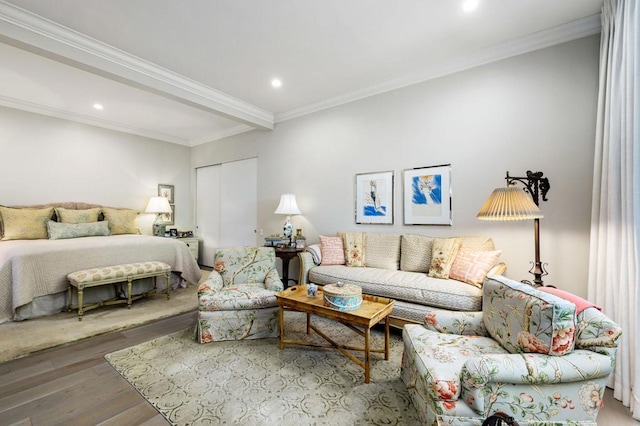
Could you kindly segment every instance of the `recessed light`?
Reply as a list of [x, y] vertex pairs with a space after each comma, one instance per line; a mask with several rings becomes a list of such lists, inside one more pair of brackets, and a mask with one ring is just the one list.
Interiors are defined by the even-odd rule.
[[282, 81], [280, 79], [276, 78], [275, 78], [271, 80], [271, 84], [274, 88], [278, 88], [282, 86]]
[[479, 0], [465, 0], [463, 3], [462, 7], [463, 11], [467, 12], [471, 12], [477, 8], [479, 4]]
[[94, 109], [99, 110], [103, 110], [103, 108], [104, 108], [102, 104], [97, 103], [96, 102], [93, 106]]

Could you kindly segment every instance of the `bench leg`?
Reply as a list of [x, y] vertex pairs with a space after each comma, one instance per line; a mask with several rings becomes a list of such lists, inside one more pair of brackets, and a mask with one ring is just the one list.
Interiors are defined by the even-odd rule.
[[169, 301], [170, 297], [170, 279], [171, 271], [167, 271], [165, 275], [166, 277], [166, 292], [167, 298]]
[[127, 285], [128, 293], [127, 297], [128, 295], [127, 301], [128, 309], [132, 308], [131, 307], [132, 299], [131, 301], [132, 291], [132, 283], [133, 277], [129, 275]]
[[82, 321], [83, 311], [83, 287], [79, 285], [78, 288], [77, 292], [78, 302], [78, 317], [79, 321]]
[[67, 312], [71, 312], [72, 310], [72, 288], [71, 284], [68, 284], [68, 298], [67, 296], [68, 304], [68, 308]]

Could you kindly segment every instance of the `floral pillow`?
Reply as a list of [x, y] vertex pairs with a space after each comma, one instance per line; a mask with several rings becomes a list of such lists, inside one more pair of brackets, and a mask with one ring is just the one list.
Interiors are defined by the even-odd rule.
[[345, 257], [346, 265], [352, 267], [365, 267], [365, 234], [361, 232], [347, 232], [343, 235], [345, 250]]
[[104, 221], [87, 223], [60, 223], [49, 220], [47, 222], [47, 227], [49, 238], [53, 240], [58, 239], [64, 239], [94, 236], [106, 236], [110, 235], [109, 226], [108, 222]]
[[345, 261], [343, 241], [341, 237], [338, 236], [334, 237], [324, 236], [320, 235], [321, 256], [322, 260], [321, 265], [344, 265]]
[[450, 271], [449, 278], [464, 282], [480, 288], [487, 274], [496, 263], [502, 251], [480, 251], [468, 249], [463, 245], [460, 249], [453, 263]]
[[510, 353], [539, 353], [558, 356], [572, 352], [575, 344], [576, 326], [576, 305], [554, 295], [536, 289], [530, 285], [511, 280], [502, 276], [491, 276], [486, 279], [483, 286], [483, 321], [488, 333]]
[[437, 238], [433, 240], [431, 262], [428, 274], [428, 276], [437, 278], [448, 279], [452, 265], [455, 259], [461, 244], [461, 240], [458, 238]]

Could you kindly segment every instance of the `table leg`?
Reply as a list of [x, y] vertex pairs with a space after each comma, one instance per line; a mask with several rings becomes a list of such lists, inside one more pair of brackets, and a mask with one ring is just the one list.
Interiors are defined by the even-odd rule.
[[290, 259], [285, 257], [282, 258], [283, 270], [283, 279], [284, 289], [288, 288], [289, 282], [288, 274], [289, 270], [289, 263]]
[[284, 338], [284, 309], [282, 305], [279, 308], [279, 322], [280, 334], [279, 338], [280, 344], [281, 351], [284, 347], [284, 342], [283, 344]]
[[390, 348], [389, 344], [390, 330], [389, 317], [388, 315], [385, 319], [385, 360], [389, 361]]
[[369, 384], [370, 380], [370, 328], [366, 327], [365, 328], [365, 383]]

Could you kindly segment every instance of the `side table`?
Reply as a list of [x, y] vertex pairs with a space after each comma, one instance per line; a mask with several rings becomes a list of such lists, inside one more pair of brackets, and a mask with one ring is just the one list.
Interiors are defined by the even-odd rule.
[[303, 251], [303, 248], [283, 248], [275, 247], [275, 254], [278, 258], [282, 259], [283, 271], [283, 277], [282, 279], [285, 290], [288, 286], [289, 281], [293, 281], [297, 284], [297, 280], [289, 278], [289, 263], [291, 259], [297, 257], [297, 254]]

